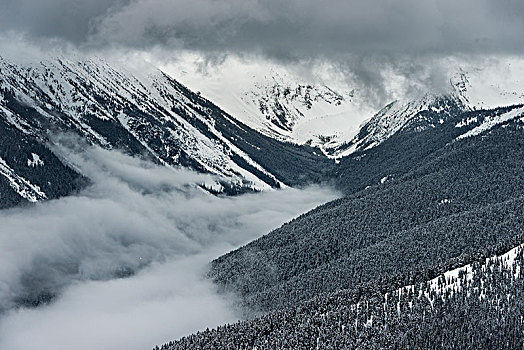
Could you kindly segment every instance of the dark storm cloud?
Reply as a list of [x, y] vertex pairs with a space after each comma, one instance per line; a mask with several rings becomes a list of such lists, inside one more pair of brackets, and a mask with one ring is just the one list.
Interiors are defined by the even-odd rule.
[[[391, 77], [406, 77], [405, 82], [401, 83], [404, 94], [413, 97], [426, 91], [441, 92], [449, 90], [449, 66], [445, 59], [452, 57], [477, 63], [492, 57], [524, 54], [524, 2], [515, 0], [296, 0], [3, 0], [0, 14], [0, 31], [10, 32], [7, 41], [23, 37], [26, 42], [37, 43], [46, 50], [54, 52], [64, 48], [56, 43], [67, 43], [67, 47], [79, 48], [129, 57], [134, 52], [148, 52], [156, 63], [172, 60], [187, 51], [197, 53], [207, 65], [220, 65], [230, 56], [267, 59], [295, 66], [309, 67], [328, 62], [346, 75], [348, 86], [361, 88], [365, 101], [378, 108], [398, 97], [392, 94]], [[0, 55], [10, 50], [0, 43]]]
[[43, 38], [53, 38], [64, 39], [71, 42], [78, 43], [85, 42], [90, 32], [95, 29], [92, 24], [99, 16], [109, 15], [111, 9], [120, 7], [129, 2], [126, 0], [91, 0], [87, 1], [81, 0], [2, 0], [0, 14], [0, 28], [4, 31], [13, 31], [22, 32], [37, 40]]
[[361, 55], [369, 53], [386, 55], [421, 54], [443, 55], [474, 52], [482, 53], [487, 52], [519, 53], [523, 52], [524, 2], [515, 0], [500, 1], [492, 0], [430, 0], [426, 1], [412, 0], [353, 1], [333, 0], [145, 0], [89, 0], [4, 0], [0, 26], [5, 30], [23, 31], [34, 37], [59, 37], [78, 44], [99, 46], [118, 45], [140, 48], [159, 46], [182, 48], [206, 52], [261, 53], [274, 58], [286, 59], [353, 54]]

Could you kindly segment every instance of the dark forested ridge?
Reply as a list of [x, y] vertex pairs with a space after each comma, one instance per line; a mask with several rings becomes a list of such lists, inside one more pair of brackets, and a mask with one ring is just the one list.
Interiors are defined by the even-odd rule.
[[317, 297], [297, 307], [269, 313], [257, 319], [221, 326], [216, 329], [204, 331], [161, 346], [161, 350], [190, 349], [521, 349], [524, 345], [524, 280], [521, 274], [524, 264], [523, 249], [519, 247], [508, 254], [472, 265], [451, 274], [441, 275], [436, 279], [385, 292], [376, 291], [363, 297], [354, 290], [345, 290], [322, 297]]
[[[333, 177], [337, 188], [346, 194], [351, 194], [361, 190], [368, 186], [376, 184], [384, 179], [390, 180], [401, 176], [412, 170], [423, 166], [435, 158], [434, 152], [447, 152], [446, 145], [454, 142], [457, 137], [479, 125], [486, 120], [519, 108], [518, 105], [489, 110], [467, 111], [459, 108], [454, 104], [450, 104], [454, 107], [446, 113], [438, 113], [431, 110], [422, 111], [411, 117], [404, 127], [377, 146], [369, 149], [358, 150], [349, 156], [341, 159], [335, 170]], [[463, 123], [472, 120], [476, 122]], [[365, 125], [361, 133], [367, 128]]]
[[[245, 309], [254, 319], [199, 333], [164, 346], [169, 349], [190, 348], [283, 349], [398, 348], [423, 349], [474, 348], [522, 348], [524, 341], [522, 280], [520, 276], [522, 252], [511, 267], [503, 267], [500, 262], [490, 262], [488, 267], [479, 267], [488, 257], [500, 255], [524, 242], [524, 152], [523, 138], [524, 124], [520, 119], [510, 120], [476, 136], [456, 139], [464, 133], [458, 121], [476, 116], [478, 126], [485, 119], [507, 112], [511, 108], [491, 111], [466, 112], [448, 125], [441, 125], [415, 134], [406, 129], [372, 150], [378, 158], [392, 148], [397, 158], [384, 165], [399, 168], [398, 174], [361, 191], [349, 188], [347, 196], [316, 208], [255, 241], [212, 262], [209, 274], [221, 290], [235, 293]], [[428, 281], [448, 271], [471, 263], [474, 271], [467, 277], [461, 274], [463, 288], [456, 287], [457, 280], [437, 279], [441, 291], [431, 289]], [[414, 288], [399, 297], [398, 289], [412, 284]], [[429, 152], [417, 149], [424, 143], [421, 136], [429, 143]], [[405, 158], [397, 150], [414, 148]]]
[[236, 292], [248, 306], [266, 311], [296, 304], [322, 293], [348, 288], [379, 279], [387, 285], [405, 283], [406, 279], [425, 280], [452, 267], [457, 263], [468, 263], [472, 259], [496, 253], [499, 248], [506, 249], [518, 243], [523, 232], [520, 196], [524, 195], [524, 169], [521, 125], [517, 123], [493, 131], [486, 136], [461, 140], [453, 143], [435, 153], [424, 164], [396, 180], [372, 187], [348, 197], [331, 202], [308, 213], [238, 250], [222, 256], [212, 263], [210, 275], [223, 289]]

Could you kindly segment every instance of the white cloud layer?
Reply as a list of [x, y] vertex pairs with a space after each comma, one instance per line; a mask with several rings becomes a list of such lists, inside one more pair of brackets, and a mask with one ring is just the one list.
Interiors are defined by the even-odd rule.
[[[301, 190], [291, 189], [227, 198], [212, 197], [193, 184], [211, 180], [208, 176], [158, 166], [112, 151], [93, 148], [80, 152], [61, 150], [95, 183], [80, 194], [39, 204], [32, 207], [0, 211], [0, 257], [0, 310], [0, 349], [41, 349], [143, 349], [206, 327], [211, 327], [238, 318], [229, 300], [216, 294], [211, 283], [201, 278], [207, 263], [214, 258], [275, 228], [298, 214], [336, 197], [330, 190], [315, 188]], [[53, 303], [35, 308], [12, 308], [45, 294], [58, 296]], [[115, 278], [123, 275], [132, 275], [127, 278]]]

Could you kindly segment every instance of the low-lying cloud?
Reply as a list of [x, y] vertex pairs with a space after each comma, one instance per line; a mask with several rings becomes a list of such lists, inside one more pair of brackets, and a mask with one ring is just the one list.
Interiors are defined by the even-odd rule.
[[[13, 349], [39, 348], [112, 349], [118, 348], [143, 349], [200, 329], [235, 320], [238, 316], [227, 298], [216, 294], [211, 283], [202, 279], [207, 263], [212, 259], [269, 231], [295, 216], [335, 197], [332, 191], [315, 187], [303, 190], [290, 189], [233, 197], [214, 197], [201, 190], [196, 184], [214, 180], [210, 176], [159, 166], [112, 151], [91, 148], [82, 152], [66, 150], [68, 158], [93, 180], [93, 184], [77, 195], [38, 204], [34, 206], [0, 211], [0, 246], [0, 309], [0, 348]], [[51, 303], [32, 308], [19, 306], [54, 296]]]

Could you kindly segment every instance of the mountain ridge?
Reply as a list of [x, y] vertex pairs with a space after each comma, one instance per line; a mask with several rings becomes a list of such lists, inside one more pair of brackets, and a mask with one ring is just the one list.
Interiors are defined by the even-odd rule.
[[[53, 133], [73, 132], [92, 144], [105, 148], [119, 148], [133, 155], [146, 156], [156, 162], [170, 166], [182, 166], [217, 176], [217, 184], [211, 186], [229, 194], [278, 188], [289, 184], [306, 184], [320, 166], [302, 170], [296, 158], [312, 163], [318, 160], [313, 147], [290, 144], [261, 135], [227, 114], [211, 102], [193, 92], [160, 70], [144, 73], [140, 78], [124, 70], [117, 70], [101, 59], [74, 60], [62, 58], [44, 60], [32, 64], [16, 65], [0, 57], [0, 114], [4, 127], [44, 145], [51, 141], [49, 135]], [[14, 158], [5, 148], [3, 160], [10, 164]], [[39, 169], [29, 168], [18, 174], [22, 178], [28, 173]], [[26, 149], [23, 156], [31, 159], [32, 149]], [[47, 197], [54, 198], [54, 189], [48, 189]], [[11, 182], [11, 188], [16, 190], [16, 184]], [[40, 186], [45, 179], [34, 185]], [[290, 171], [284, 167], [285, 162]]]

